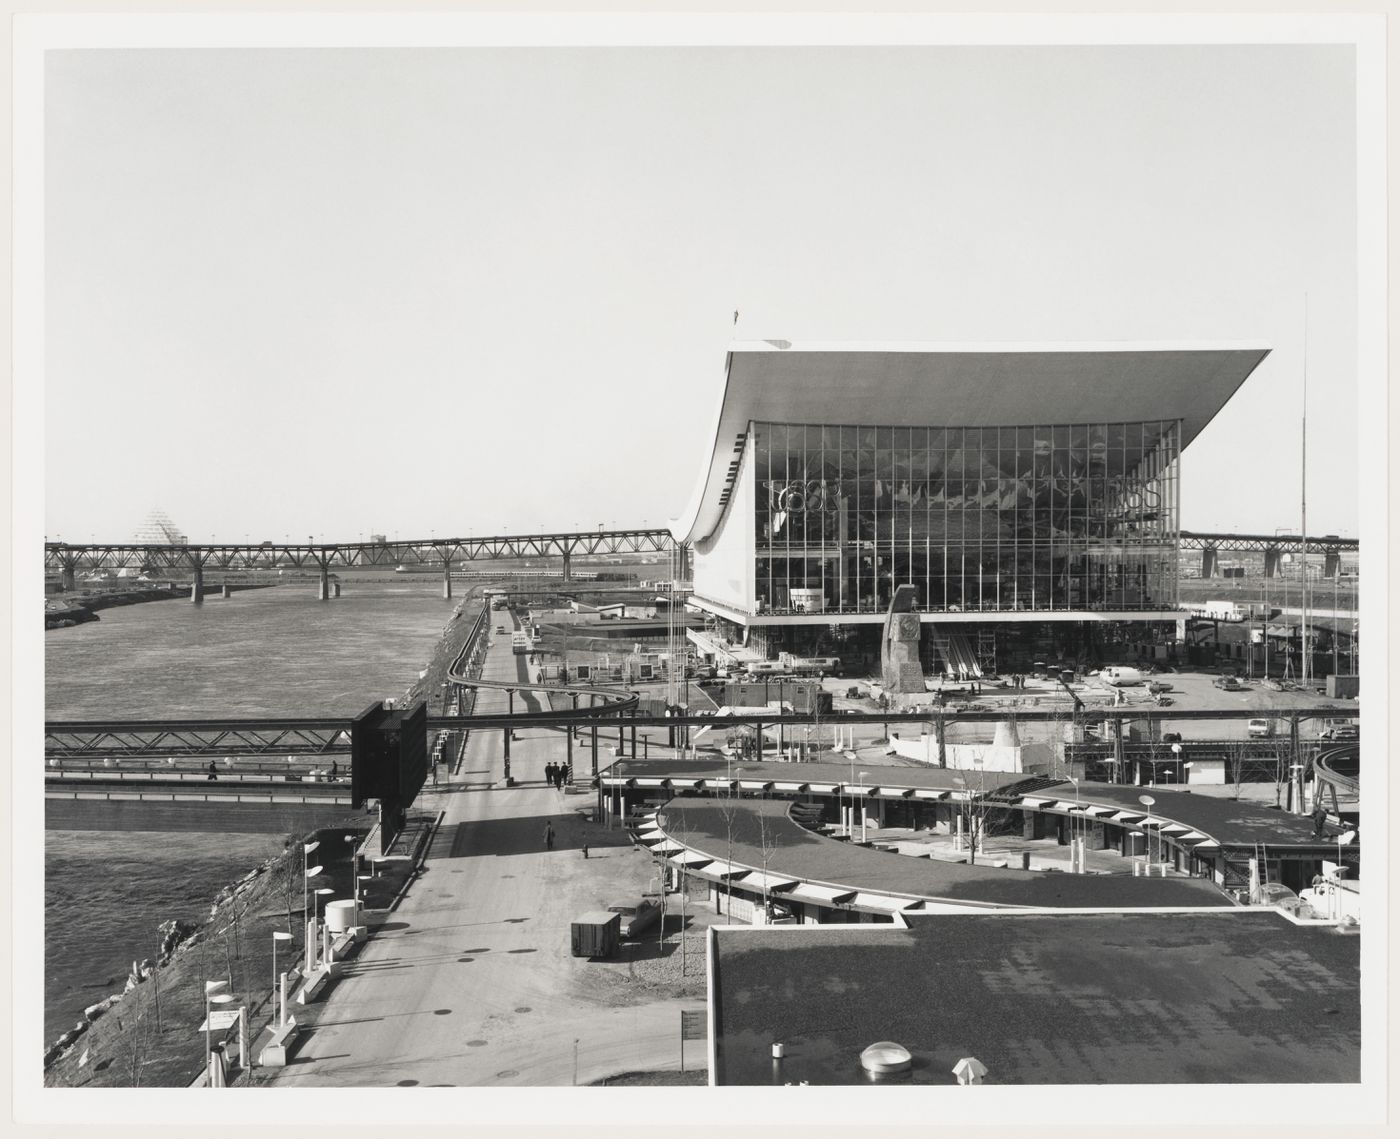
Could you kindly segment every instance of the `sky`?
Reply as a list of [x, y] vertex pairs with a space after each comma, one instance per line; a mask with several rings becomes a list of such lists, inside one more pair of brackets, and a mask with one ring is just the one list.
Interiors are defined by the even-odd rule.
[[1355, 58], [1350, 46], [1161, 46], [1131, 47], [760, 47], [93, 50], [49, 52], [45, 83], [45, 530], [50, 541], [129, 540], [153, 507], [165, 510], [193, 541], [406, 539], [661, 524], [683, 511], [704, 458], [729, 340], [976, 342], [1264, 341], [1273, 353], [1183, 455], [1181, 523], [1186, 530], [1261, 533], [1298, 529], [1306, 327], [1309, 532], [1358, 535]]

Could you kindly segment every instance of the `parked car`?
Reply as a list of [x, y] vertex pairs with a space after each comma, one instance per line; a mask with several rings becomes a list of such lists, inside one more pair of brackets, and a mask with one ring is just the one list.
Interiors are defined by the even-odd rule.
[[1242, 690], [1246, 687], [1234, 676], [1222, 676], [1216, 678], [1213, 683], [1216, 687], [1226, 691], [1238, 691]]
[[1173, 691], [1173, 685], [1154, 680], [1147, 682], [1146, 687], [1147, 691], [1153, 695]]
[[1266, 718], [1251, 718], [1248, 723], [1248, 734], [1250, 738], [1271, 738], [1274, 734], [1274, 722]]
[[1359, 739], [1359, 727], [1354, 721], [1343, 719], [1331, 719], [1324, 722], [1320, 735], [1320, 739], [1335, 741]]

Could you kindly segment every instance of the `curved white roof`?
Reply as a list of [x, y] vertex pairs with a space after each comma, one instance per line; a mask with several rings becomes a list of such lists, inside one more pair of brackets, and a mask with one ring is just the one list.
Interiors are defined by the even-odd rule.
[[722, 517], [721, 493], [733, 474], [749, 421], [870, 426], [1004, 426], [1182, 419], [1182, 448], [1201, 431], [1271, 350], [1265, 344], [932, 344], [928, 343], [846, 344], [773, 340], [731, 343], [704, 464], [685, 512], [669, 524], [676, 539], [693, 543], [709, 535]]

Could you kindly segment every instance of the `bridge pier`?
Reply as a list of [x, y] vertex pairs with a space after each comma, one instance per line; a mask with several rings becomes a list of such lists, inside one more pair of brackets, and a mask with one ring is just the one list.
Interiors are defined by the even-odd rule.
[[563, 567], [562, 570], [562, 580], [567, 581], [571, 581], [571, 556], [570, 552], [566, 550], [562, 556]]
[[328, 571], [324, 563], [321, 567], [318, 582], [317, 600], [321, 601], [325, 601], [329, 599], [330, 595], [330, 585]]
[[337, 599], [341, 597], [341, 584], [339, 581], [331, 582], [331, 596]]
[[65, 564], [61, 571], [61, 587], [64, 592], [73, 592], [76, 588], [76, 569], [74, 565], [70, 564]]
[[221, 595], [225, 600], [232, 596], [231, 586], [226, 583], [221, 586]]
[[193, 567], [193, 580], [190, 593], [191, 601], [195, 604], [203, 604], [205, 589], [201, 564]]
[[1332, 551], [1325, 554], [1323, 577], [1329, 579], [1336, 580], [1340, 575], [1340, 569], [1341, 561], [1339, 552]]
[[1217, 558], [1217, 550], [1213, 547], [1208, 546], [1202, 549], [1201, 570], [1201, 575], [1202, 579], [1209, 579], [1213, 577]]
[[443, 599], [451, 599], [453, 595], [452, 590], [451, 571], [450, 565], [445, 567], [443, 572], [442, 593]]
[[1281, 551], [1276, 547], [1271, 547], [1265, 550], [1264, 559], [1264, 576], [1271, 579], [1278, 577], [1281, 560]]

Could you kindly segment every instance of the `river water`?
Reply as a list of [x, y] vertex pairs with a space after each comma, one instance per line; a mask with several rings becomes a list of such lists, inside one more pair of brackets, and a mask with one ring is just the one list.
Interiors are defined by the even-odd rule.
[[[210, 598], [201, 607], [177, 599], [100, 611], [100, 621], [45, 633], [45, 719], [53, 720], [326, 716], [354, 716], [373, 701], [402, 695], [428, 662], [457, 602], [442, 599], [440, 578], [378, 584], [348, 580], [342, 598], [318, 603], [313, 581]], [[45, 1044], [77, 1022], [84, 1007], [119, 989], [133, 960], [155, 956], [158, 924], [171, 918], [202, 922], [218, 890], [282, 847], [277, 835], [48, 831], [45, 836]]]

